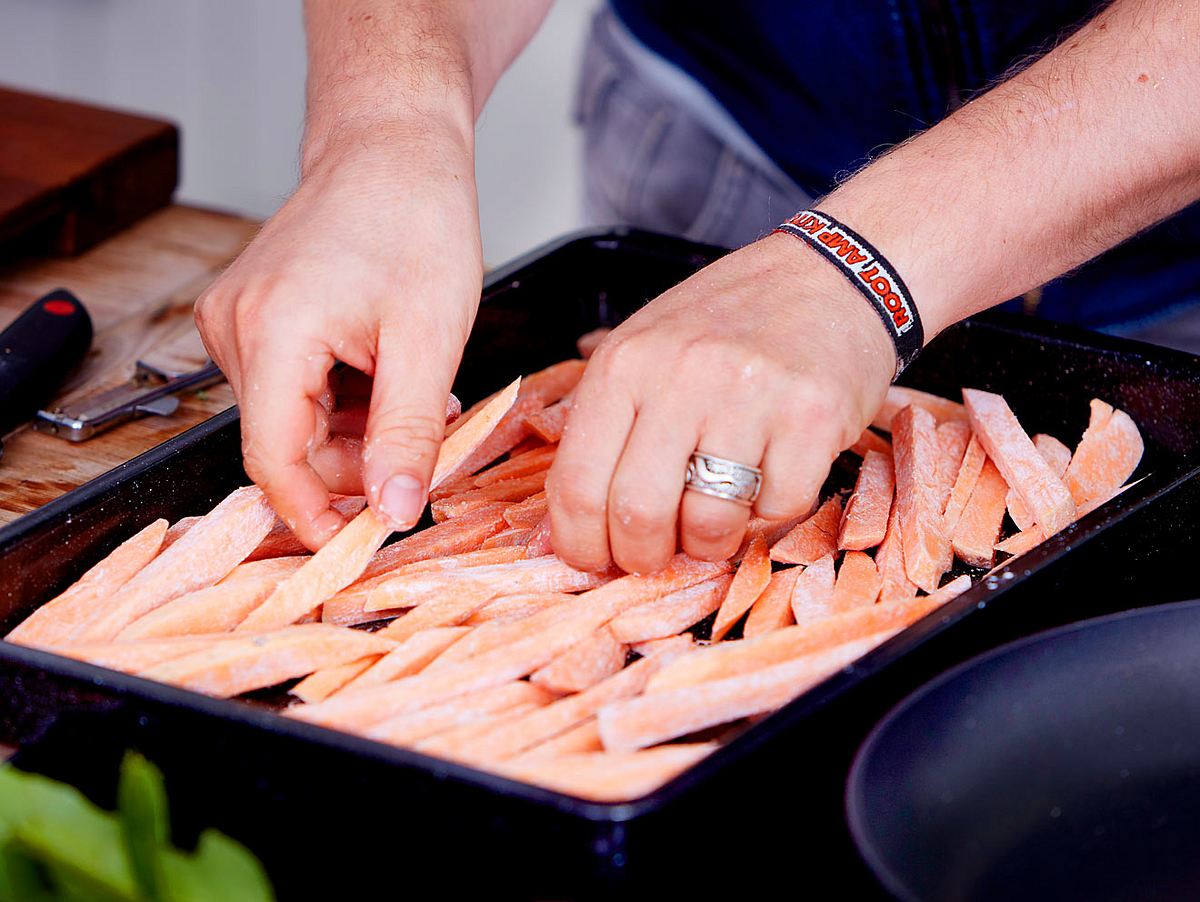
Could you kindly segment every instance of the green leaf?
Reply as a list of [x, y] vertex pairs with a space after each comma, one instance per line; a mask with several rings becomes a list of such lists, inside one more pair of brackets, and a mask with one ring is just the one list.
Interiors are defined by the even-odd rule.
[[122, 762], [118, 787], [118, 805], [116, 814], [129, 865], [142, 897], [153, 900], [165, 897], [166, 882], [162, 860], [163, 851], [169, 847], [169, 822], [166, 792], [161, 772], [141, 755], [134, 752], [127, 752]]
[[38, 862], [22, 850], [17, 842], [7, 839], [0, 848], [0, 900], [16, 902], [41, 902], [55, 899], [57, 894], [52, 890]]
[[206, 830], [201, 834], [195, 854], [173, 852], [164, 857], [169, 893], [165, 898], [171, 902], [270, 902], [275, 899], [272, 887], [260, 862], [244, 846], [215, 830]]

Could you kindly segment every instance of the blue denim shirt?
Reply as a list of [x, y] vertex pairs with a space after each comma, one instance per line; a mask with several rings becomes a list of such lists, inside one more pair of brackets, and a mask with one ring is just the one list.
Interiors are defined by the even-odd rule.
[[[646, 45], [697, 79], [800, 187], [816, 197], [828, 191], [840, 175], [858, 168], [876, 153], [939, 121], [965, 98], [1000, 79], [1014, 64], [1048, 49], [1101, 5], [1093, 0], [867, 0], [855, 3], [788, 2], [779, 0], [609, 0], [625, 25]], [[1039, 315], [1099, 328], [1130, 325], [1200, 300], [1200, 204], [1044, 288], [1036, 304]]]

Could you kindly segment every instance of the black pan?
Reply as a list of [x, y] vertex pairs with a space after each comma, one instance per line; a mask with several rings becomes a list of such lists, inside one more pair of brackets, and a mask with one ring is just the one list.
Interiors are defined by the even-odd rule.
[[847, 795], [848, 819], [860, 851], [883, 885], [903, 900], [1128, 900], [1200, 898], [1200, 600], [1120, 613], [1045, 632], [980, 656], [924, 686], [894, 709], [866, 740], [851, 771]]

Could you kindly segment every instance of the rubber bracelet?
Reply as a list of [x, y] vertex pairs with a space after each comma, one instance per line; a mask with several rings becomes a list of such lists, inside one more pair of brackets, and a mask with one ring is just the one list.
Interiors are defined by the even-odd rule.
[[903, 281], [887, 261], [872, 245], [851, 229], [826, 214], [812, 210], [802, 210], [774, 231], [794, 235], [822, 254], [835, 265], [869, 302], [884, 324], [895, 348], [897, 358], [896, 377], [913, 361], [924, 345], [924, 333], [919, 314]]

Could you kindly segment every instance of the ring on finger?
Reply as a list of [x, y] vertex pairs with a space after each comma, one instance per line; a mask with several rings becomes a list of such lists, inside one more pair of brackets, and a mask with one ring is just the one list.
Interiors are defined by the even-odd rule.
[[685, 482], [686, 489], [730, 501], [748, 507], [752, 506], [759, 494], [762, 484], [762, 469], [698, 451], [693, 453], [688, 465]]

